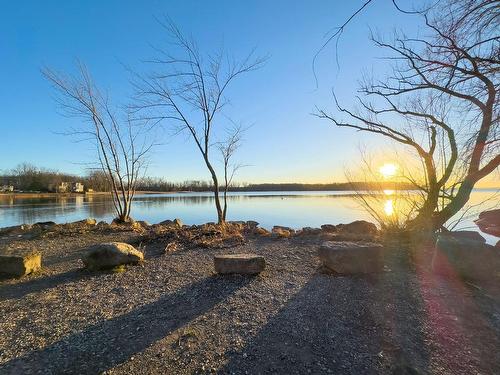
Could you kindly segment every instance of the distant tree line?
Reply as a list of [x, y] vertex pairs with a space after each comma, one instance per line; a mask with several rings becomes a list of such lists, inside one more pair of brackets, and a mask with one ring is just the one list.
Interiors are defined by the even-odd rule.
[[[65, 173], [50, 169], [38, 167], [28, 163], [22, 163], [10, 171], [0, 174], [0, 185], [13, 185], [17, 191], [48, 192], [51, 185], [57, 185], [63, 182], [80, 182], [84, 184], [86, 191], [90, 189], [97, 192], [107, 192], [111, 191], [106, 174], [102, 171], [98, 170], [89, 171], [87, 175], [81, 176]], [[260, 184], [238, 183], [232, 183], [228, 190], [233, 192], [252, 191], [322, 191], [326, 190], [337, 191], [362, 190], [381, 190], [385, 189], [398, 190], [407, 190], [413, 187], [408, 183], [347, 182], [344, 183], [313, 184], [295, 183], [264, 183]], [[205, 192], [212, 191], [213, 187], [212, 181], [194, 180], [188, 180], [181, 182], [168, 181], [164, 178], [150, 177], [144, 177], [137, 181], [137, 191], [160, 192], [171, 192], [182, 191]]]

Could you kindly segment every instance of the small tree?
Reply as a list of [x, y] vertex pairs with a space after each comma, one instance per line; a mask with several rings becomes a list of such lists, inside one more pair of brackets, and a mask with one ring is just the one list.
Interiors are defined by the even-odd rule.
[[222, 218], [224, 222], [226, 220], [228, 204], [227, 201], [227, 194], [232, 183], [237, 170], [244, 166], [241, 164], [234, 164], [233, 159], [234, 155], [240, 146], [243, 129], [238, 126], [228, 131], [228, 137], [222, 142], [218, 143], [218, 148], [222, 157], [224, 173], [223, 198], [223, 203]]
[[500, 164], [499, 119], [499, 100], [498, 95], [500, 63], [500, 54], [498, 28], [499, 10], [497, 1], [487, 0], [440, 1], [437, 6], [418, 12], [422, 17], [429, 37], [413, 38], [397, 33], [391, 43], [372, 37], [376, 45], [390, 52], [389, 60], [394, 62], [392, 75], [383, 80], [365, 80], [360, 90], [364, 97], [358, 97], [359, 109], [348, 109], [340, 105], [334, 94], [338, 114], [330, 114], [319, 108], [317, 115], [332, 122], [337, 126], [383, 136], [412, 151], [414, 156], [421, 161], [424, 173], [421, 179], [413, 179], [414, 185], [424, 193], [424, 198], [414, 216], [407, 223], [408, 228], [417, 230], [425, 228], [437, 231], [465, 206], [476, 183], [497, 169]]
[[220, 185], [216, 170], [211, 156], [212, 147], [219, 142], [215, 141], [214, 126], [220, 127], [222, 113], [229, 101], [226, 95], [229, 88], [238, 77], [255, 70], [262, 66], [266, 59], [260, 58], [254, 58], [252, 52], [242, 61], [235, 61], [222, 51], [212, 55], [202, 56], [195, 41], [184, 36], [181, 32], [171, 21], [162, 25], [173, 39], [172, 48], [178, 48], [178, 54], [172, 54], [158, 49], [159, 57], [149, 62], [157, 67], [149, 76], [138, 76], [135, 83], [137, 90], [137, 100], [134, 106], [135, 110], [143, 120], [160, 122], [165, 120], [174, 125], [177, 132], [187, 132], [191, 137], [200, 153], [212, 179], [216, 210], [219, 224], [224, 224], [227, 205], [227, 200], [223, 209], [220, 198]]
[[99, 165], [105, 175], [111, 188], [111, 194], [118, 221], [123, 222], [131, 221], [130, 215], [137, 182], [145, 170], [148, 155], [155, 143], [149, 141], [142, 126], [132, 124], [127, 115], [117, 116], [112, 108], [108, 97], [102, 94], [94, 83], [86, 67], [79, 63], [77, 76], [65, 76], [48, 69], [43, 70], [44, 76], [48, 79], [59, 94], [58, 101], [66, 115], [82, 118], [87, 124], [81, 128], [71, 129], [67, 134], [80, 137], [94, 143]]

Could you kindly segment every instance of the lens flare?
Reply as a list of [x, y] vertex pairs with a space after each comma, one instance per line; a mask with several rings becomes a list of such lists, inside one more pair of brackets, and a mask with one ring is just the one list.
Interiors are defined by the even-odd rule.
[[380, 167], [379, 171], [384, 178], [389, 178], [395, 176], [397, 171], [397, 167], [395, 164], [391, 163], [386, 163]]

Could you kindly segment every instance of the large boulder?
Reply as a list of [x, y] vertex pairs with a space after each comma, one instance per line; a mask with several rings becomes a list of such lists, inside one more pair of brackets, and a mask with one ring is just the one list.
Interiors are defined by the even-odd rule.
[[323, 265], [330, 270], [334, 271], [335, 273], [348, 275], [353, 274], [363, 274], [379, 272], [383, 270], [383, 248], [380, 244], [365, 242], [361, 243], [349, 242], [325, 241], [320, 247], [318, 253], [320, 259]]
[[372, 235], [377, 234], [378, 230], [375, 224], [364, 220], [358, 220], [347, 224], [340, 224], [336, 226], [337, 231], [346, 233], [361, 234]]
[[434, 272], [452, 277], [460, 276], [466, 279], [491, 281], [500, 278], [500, 250], [496, 247], [468, 238], [458, 238], [444, 235], [440, 235], [436, 242], [435, 250], [432, 261], [432, 268]]
[[20, 277], [37, 271], [41, 269], [41, 254], [37, 252], [29, 252], [24, 254], [0, 254], [0, 275], [7, 277]]
[[479, 219], [475, 220], [476, 225], [479, 227], [482, 232], [495, 236], [500, 237], [500, 209], [496, 209], [494, 210], [484, 211], [479, 214]]
[[81, 258], [86, 268], [93, 270], [108, 269], [128, 264], [136, 264], [143, 261], [144, 257], [142, 253], [129, 244], [118, 242], [111, 242], [109, 243], [104, 243], [92, 246], [88, 248]]
[[228, 254], [224, 255], [218, 255], [214, 257], [214, 267], [216, 272], [220, 274], [257, 274], [261, 272], [265, 269], [265, 261], [264, 257], [252, 254]]

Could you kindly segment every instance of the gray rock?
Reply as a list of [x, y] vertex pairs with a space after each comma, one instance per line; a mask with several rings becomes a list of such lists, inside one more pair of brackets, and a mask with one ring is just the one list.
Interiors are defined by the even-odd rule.
[[216, 272], [220, 274], [257, 274], [261, 272], [265, 269], [265, 261], [264, 257], [252, 254], [229, 254], [225, 255], [218, 255], [214, 257], [214, 267]]
[[143, 261], [144, 257], [142, 253], [129, 244], [117, 242], [112, 242], [108, 243], [104, 243], [89, 247], [81, 258], [86, 268], [94, 270], [107, 269], [127, 264], [136, 264]]
[[343, 242], [327, 241], [322, 244], [319, 249], [318, 254], [321, 261], [324, 266], [333, 271], [340, 274], [363, 274], [383, 271], [383, 246], [379, 244], [366, 242], [362, 243], [352, 242]]
[[489, 281], [500, 279], [500, 252], [498, 248], [484, 243], [467, 238], [456, 238], [444, 235], [440, 235], [437, 240], [432, 261], [432, 268], [435, 273], [455, 277], [458, 275], [466, 279]]
[[37, 252], [32, 252], [22, 255], [18, 255], [10, 254], [0, 255], [0, 274], [9, 277], [20, 277], [37, 271], [41, 269], [41, 254]]

